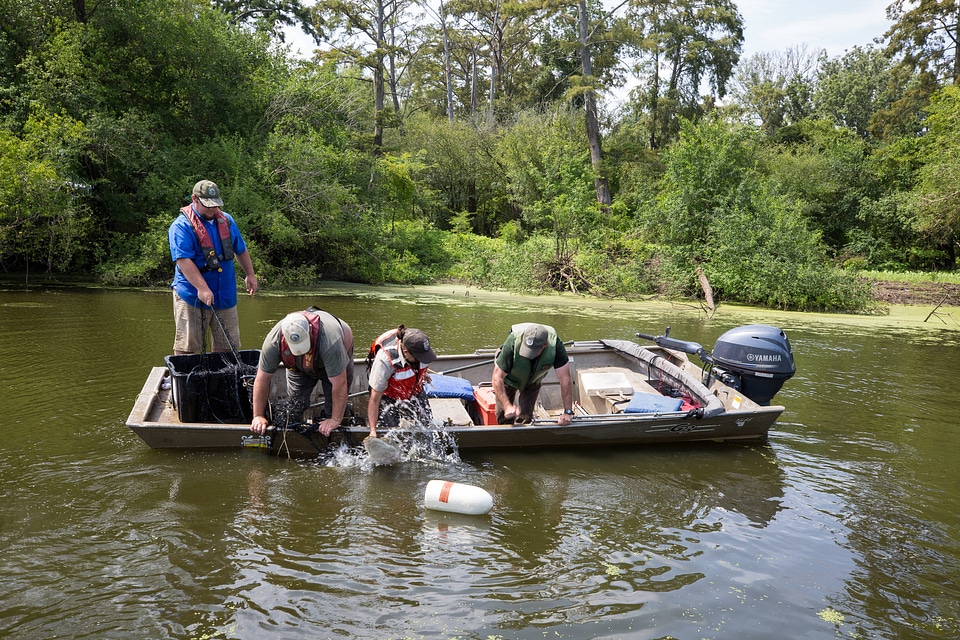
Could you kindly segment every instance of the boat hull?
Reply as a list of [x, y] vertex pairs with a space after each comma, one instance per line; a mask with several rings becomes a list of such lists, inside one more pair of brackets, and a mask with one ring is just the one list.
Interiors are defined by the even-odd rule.
[[[703, 373], [682, 354], [659, 348], [647, 349], [619, 341], [574, 343], [567, 349], [580, 375], [573, 375], [578, 412], [569, 426], [556, 423], [559, 412], [559, 382], [553, 373], [545, 379], [541, 393], [544, 409], [531, 425], [482, 425], [475, 410], [470, 421], [444, 417], [441, 405], [434, 405], [434, 414], [461, 450], [536, 449], [559, 447], [594, 447], [692, 443], [696, 442], [763, 440], [784, 409], [780, 406], [759, 406], [716, 380], [708, 381], [710, 402], [724, 401], [720, 414], [707, 417], [690, 410], [647, 413], [598, 413], [584, 409], [598, 398], [585, 396], [584, 372], [613, 370], [610, 365], [638, 370], [645, 364], [609, 344], [645, 352], [649, 351], [695, 377]], [[366, 402], [363, 363], [357, 362], [357, 379], [351, 389], [351, 415], [329, 439], [318, 434], [270, 428], [263, 438], [251, 433], [248, 424], [198, 423], [181, 422], [171, 396], [169, 371], [163, 367], [153, 367], [126, 423], [152, 449], [253, 449], [301, 457], [312, 457], [341, 442], [358, 446], [369, 433], [365, 419]], [[481, 350], [472, 354], [440, 357], [431, 368], [461, 378], [473, 385], [483, 385], [491, 378], [493, 350]], [[275, 375], [271, 396], [283, 396], [283, 375]], [[648, 370], [643, 373], [647, 376], [660, 373]]]

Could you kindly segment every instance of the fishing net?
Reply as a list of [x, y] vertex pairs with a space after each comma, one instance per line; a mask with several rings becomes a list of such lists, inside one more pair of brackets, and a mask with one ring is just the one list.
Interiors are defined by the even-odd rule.
[[270, 422], [276, 427], [281, 429], [288, 428], [296, 428], [304, 423], [304, 412], [308, 408], [301, 398], [295, 397], [288, 397], [286, 398], [279, 398], [270, 402], [269, 407], [269, 414]]

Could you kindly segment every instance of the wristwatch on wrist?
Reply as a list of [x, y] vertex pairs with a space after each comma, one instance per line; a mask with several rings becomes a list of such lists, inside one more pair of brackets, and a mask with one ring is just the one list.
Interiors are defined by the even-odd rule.
[[563, 413], [566, 415], [574, 415], [574, 411], [571, 409], [565, 409]]

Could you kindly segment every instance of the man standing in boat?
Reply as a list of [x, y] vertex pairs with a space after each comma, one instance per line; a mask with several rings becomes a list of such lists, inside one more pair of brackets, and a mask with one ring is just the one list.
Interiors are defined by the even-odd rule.
[[556, 418], [560, 425], [569, 425], [573, 415], [573, 392], [568, 355], [554, 328], [546, 325], [531, 323], [521, 323], [514, 326], [496, 355], [492, 378], [492, 385], [496, 399], [496, 413], [499, 424], [525, 424], [531, 422], [543, 379], [551, 369], [555, 370], [560, 384], [564, 412]]
[[237, 287], [234, 261], [238, 262], [245, 273], [245, 288], [251, 296], [257, 291], [258, 283], [247, 247], [233, 218], [221, 210], [223, 203], [219, 186], [208, 180], [201, 180], [194, 185], [191, 204], [182, 208], [168, 230], [168, 239], [172, 258], [176, 266], [172, 284], [174, 304], [175, 326], [174, 355], [198, 353], [204, 350], [206, 333], [216, 313], [222, 328], [212, 330], [212, 350], [228, 352], [234, 347], [239, 348], [240, 342], [237, 307]]
[[407, 418], [420, 425], [430, 425], [433, 416], [423, 385], [429, 380], [428, 367], [437, 357], [426, 334], [420, 330], [399, 325], [378, 337], [373, 343], [367, 357], [369, 376], [368, 380], [370, 391], [367, 414], [371, 437], [376, 437], [376, 426], [394, 427], [399, 425], [401, 418]]
[[354, 359], [354, 343], [352, 331], [348, 324], [329, 313], [312, 307], [304, 311], [289, 314], [272, 328], [265, 338], [261, 350], [259, 364], [253, 392], [253, 418], [250, 431], [263, 435], [268, 425], [266, 414], [272, 377], [282, 363], [285, 367], [290, 417], [301, 416], [310, 404], [311, 395], [317, 384], [323, 386], [325, 418], [317, 427], [325, 437], [340, 426], [346, 410], [348, 390], [353, 378]]

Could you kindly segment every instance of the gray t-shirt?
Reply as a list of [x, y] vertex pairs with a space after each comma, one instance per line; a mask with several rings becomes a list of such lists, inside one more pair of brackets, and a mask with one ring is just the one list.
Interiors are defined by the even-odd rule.
[[[352, 333], [348, 329], [349, 336], [344, 336], [344, 329], [338, 319], [329, 313], [322, 311], [316, 311], [320, 318], [320, 361], [316, 363], [317, 373], [321, 374], [325, 371], [327, 378], [335, 377], [345, 371], [351, 360], [352, 344]], [[259, 363], [259, 368], [267, 373], [275, 373], [280, 366], [282, 361], [280, 351], [281, 323], [277, 323], [266, 336], [262, 345]], [[302, 356], [296, 356], [297, 369], [302, 371]], [[351, 344], [344, 344], [347, 338]], [[311, 345], [312, 351], [315, 346]]]

